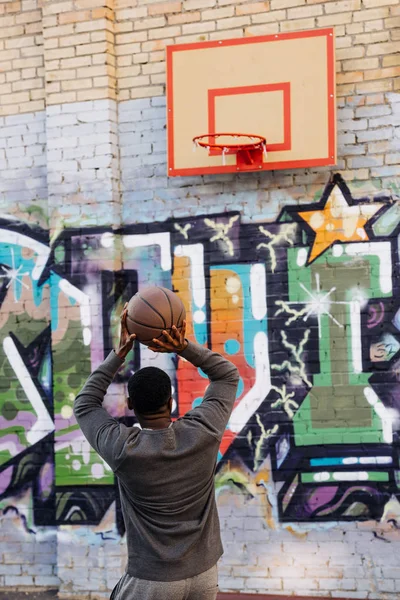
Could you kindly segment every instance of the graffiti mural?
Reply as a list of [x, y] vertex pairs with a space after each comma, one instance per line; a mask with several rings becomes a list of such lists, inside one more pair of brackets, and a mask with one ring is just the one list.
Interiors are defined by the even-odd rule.
[[[388, 198], [354, 200], [339, 174], [331, 179], [317, 203], [284, 209], [275, 223], [243, 223], [239, 212], [200, 216], [122, 228], [66, 230], [50, 244], [48, 233], [17, 222], [0, 221], [0, 406], [2, 425], [0, 435], [0, 507], [7, 508], [7, 499], [30, 492], [33, 525], [98, 524], [116, 499], [116, 487], [112, 471], [90, 448], [73, 418], [73, 400], [92, 369], [106, 356], [118, 338], [118, 317], [124, 304], [139, 288], [153, 283], [174, 289], [186, 304], [189, 338], [228, 357], [238, 367], [241, 376], [234, 410], [220, 448], [218, 475], [228, 481], [231, 467], [255, 475], [269, 457], [280, 521], [326, 520], [380, 518], [389, 499], [400, 496], [400, 478], [398, 465], [400, 388], [399, 215]], [[155, 355], [140, 345], [110, 387], [106, 406], [112, 415], [133, 425], [134, 421], [125, 404], [126, 380], [138, 368], [154, 363], [171, 374], [174, 394], [174, 418], [200, 403], [207, 383], [203, 373], [185, 361], [169, 355]], [[116, 515], [122, 533], [122, 520]]]

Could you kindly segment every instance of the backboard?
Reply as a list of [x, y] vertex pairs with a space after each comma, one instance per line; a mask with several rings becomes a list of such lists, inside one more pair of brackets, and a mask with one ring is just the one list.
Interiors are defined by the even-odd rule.
[[168, 176], [212, 174], [237, 171], [236, 154], [232, 151], [209, 150], [194, 147], [192, 138], [208, 133], [231, 132], [260, 135], [266, 138], [267, 153], [264, 157], [260, 169], [269, 170], [331, 165], [336, 164], [335, 81], [334, 32], [332, 28], [264, 36], [167, 46], [167, 100]]

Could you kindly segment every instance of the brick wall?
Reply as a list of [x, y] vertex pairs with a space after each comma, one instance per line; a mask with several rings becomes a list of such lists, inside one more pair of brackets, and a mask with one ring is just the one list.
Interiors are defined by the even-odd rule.
[[[399, 267], [398, 245], [400, 168], [399, 11], [398, 0], [271, 0], [263, 2], [200, 0], [165, 2], [125, 0], [20, 0], [0, 4], [0, 470], [0, 585], [6, 589], [59, 588], [61, 598], [107, 598], [121, 573], [126, 559], [124, 529], [112, 474], [83, 441], [72, 417], [72, 401], [85, 379], [112, 346], [117, 313], [137, 287], [151, 282], [178, 289], [187, 306], [192, 337], [234, 360], [242, 375], [236, 411], [222, 445], [216, 483], [225, 554], [220, 564], [220, 590], [245, 593], [395, 600], [400, 590], [397, 555], [400, 484], [398, 467]], [[336, 167], [167, 179], [166, 170], [165, 47], [169, 44], [268, 34], [329, 26], [336, 27], [338, 161]], [[177, 416], [198, 402], [206, 381], [196, 372], [166, 362], [157, 363], [174, 377]], [[325, 204], [337, 200], [346, 240], [339, 227], [331, 245], [305, 227], [306, 219], [320, 222]], [[125, 415], [125, 371], [112, 386], [106, 408], [119, 419]], [[305, 262], [317, 239], [322, 252], [311, 265]], [[318, 310], [319, 289], [335, 301]], [[150, 363], [143, 348], [131, 368]], [[299, 281], [315, 297], [312, 302], [298, 290]], [[354, 224], [355, 205], [365, 220]], [[330, 466], [320, 461], [330, 457], [335, 461]]]

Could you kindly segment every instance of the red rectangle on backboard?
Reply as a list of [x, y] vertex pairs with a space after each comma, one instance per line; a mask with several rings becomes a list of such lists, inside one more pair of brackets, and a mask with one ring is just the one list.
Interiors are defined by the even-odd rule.
[[[168, 176], [211, 174], [238, 171], [230, 156], [226, 164], [216, 164], [217, 152], [201, 154], [202, 150], [192, 153], [191, 139], [199, 134], [217, 133], [218, 119], [216, 105], [220, 96], [261, 94], [280, 90], [283, 94], [283, 115], [279, 113], [279, 126], [275, 130], [272, 144], [268, 144], [268, 135], [261, 132], [267, 139], [268, 156], [261, 168], [267, 170], [332, 165], [336, 163], [335, 78], [334, 30], [331, 28], [254, 37], [167, 46]], [[312, 83], [313, 89], [320, 90], [318, 97], [318, 107], [313, 105], [313, 94], [301, 97], [303, 83], [310, 86], [310, 71], [318, 61], [319, 66], [315, 68], [316, 78]], [[287, 63], [294, 65], [283, 73], [280, 55], [282, 46], [287, 47], [286, 40], [293, 46]], [[253, 77], [249, 70], [254, 69], [254, 63], [258, 64], [258, 75]], [[206, 54], [211, 56], [208, 71], [204, 64]], [[205, 78], [203, 88], [197, 84], [200, 75]], [[303, 44], [299, 54], [294, 47], [294, 43]], [[229, 62], [230, 48], [235, 54], [235, 59]], [[185, 77], [180, 76], [182, 65], [186, 66]], [[191, 113], [198, 120], [192, 128]], [[239, 132], [258, 135], [261, 131]], [[242, 71], [238, 70], [236, 60], [240, 63]], [[299, 82], [298, 71], [304, 79]], [[283, 137], [279, 137], [283, 123]], [[300, 140], [305, 140], [304, 151]], [[231, 122], [230, 114], [225, 122]], [[275, 46], [274, 42], [284, 42]], [[269, 69], [273, 63], [275, 70]], [[259, 60], [261, 54], [265, 59]]]
[[[291, 149], [291, 118], [290, 95], [290, 82], [284, 82], [280, 83], [247, 86], [241, 86], [226, 88], [212, 89], [208, 90], [208, 133], [217, 133], [216, 126], [216, 112], [215, 101], [217, 97], [250, 94], [256, 94], [280, 91], [283, 93], [283, 142], [279, 143], [269, 143], [267, 138], [267, 151], [283, 151]], [[221, 154], [221, 150], [210, 149], [210, 155], [217, 155]], [[228, 150], [225, 154], [234, 154], [236, 150]], [[256, 133], [254, 132], [232, 132], [235, 133]]]

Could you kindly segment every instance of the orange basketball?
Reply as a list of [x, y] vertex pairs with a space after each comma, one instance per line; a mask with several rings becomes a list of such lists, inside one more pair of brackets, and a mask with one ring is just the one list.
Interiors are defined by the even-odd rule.
[[152, 286], [142, 290], [134, 295], [128, 303], [127, 312], [127, 326], [129, 333], [136, 334], [138, 340], [145, 345], [151, 345], [152, 338], [162, 339], [164, 330], [171, 334], [173, 324], [180, 330], [186, 317], [185, 309], [181, 299], [173, 292], [167, 288], [156, 286]]

